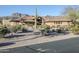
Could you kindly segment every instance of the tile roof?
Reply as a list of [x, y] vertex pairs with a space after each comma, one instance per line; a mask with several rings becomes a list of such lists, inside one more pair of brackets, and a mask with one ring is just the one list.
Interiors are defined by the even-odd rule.
[[46, 17], [47, 16], [43, 17], [45, 21], [72, 21], [70, 19], [64, 16], [48, 16]]
[[[72, 21], [70, 19], [64, 16], [42, 16], [42, 18], [45, 22], [48, 21]], [[34, 22], [35, 17], [33, 16], [26, 16], [13, 20], [10, 21], [18, 22], [16, 21], [21, 22], [21, 21], [28, 22]]]
[[13, 20], [10, 21], [15, 22], [23, 22], [21, 21], [25, 22], [27, 21], [30, 22], [34, 22], [34, 17], [32, 16], [26, 16]]

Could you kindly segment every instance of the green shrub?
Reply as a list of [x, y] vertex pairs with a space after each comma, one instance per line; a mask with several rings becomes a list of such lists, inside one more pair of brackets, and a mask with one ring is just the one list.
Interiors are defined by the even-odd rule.
[[41, 25], [40, 28], [40, 30], [47, 30], [51, 28], [47, 25]]
[[77, 24], [76, 23], [74, 27], [74, 25], [70, 26], [70, 31], [75, 34], [79, 34], [79, 25]]
[[20, 25], [15, 25], [17, 26], [13, 26], [11, 30], [16, 33], [19, 29], [20, 31], [22, 26]]
[[4, 27], [0, 27], [0, 35], [3, 36], [7, 34], [7, 33], [11, 33], [10, 32], [8, 28], [3, 26]]
[[46, 35], [49, 31], [50, 27], [47, 25], [42, 25], [41, 24], [40, 29], [42, 35]]

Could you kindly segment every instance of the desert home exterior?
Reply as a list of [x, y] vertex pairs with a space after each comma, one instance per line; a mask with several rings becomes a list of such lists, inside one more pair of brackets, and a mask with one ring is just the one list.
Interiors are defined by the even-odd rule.
[[[64, 16], [45, 16], [41, 17], [38, 17], [37, 20], [37, 24], [40, 25], [45, 24], [51, 27], [67, 27], [71, 25], [72, 25], [72, 21]], [[29, 25], [34, 25], [35, 21], [35, 17], [33, 16], [29, 16], [27, 17], [27, 16], [19, 19], [18, 20], [21, 24], [23, 22], [27, 24], [29, 23]], [[17, 20], [12, 22], [17, 23]]]
[[[67, 28], [68, 26], [72, 25], [72, 21], [66, 17], [64, 16], [40, 16], [42, 17], [37, 17], [37, 25], [40, 25], [45, 24], [49, 26], [54, 28], [61, 27]], [[7, 19], [9, 20], [3, 19], [2, 21], [3, 25], [13, 25], [11, 26], [15, 25], [20, 24], [25, 24], [25, 26], [33, 26], [35, 22], [35, 17], [33, 16], [23, 16], [25, 17], [21, 17], [16, 19]]]
[[66, 17], [64, 16], [47, 16], [49, 17], [45, 17], [45, 24], [49, 25], [51, 27], [57, 27], [55, 28], [60, 27], [64, 27], [64, 28], [69, 26], [72, 25], [72, 21]]

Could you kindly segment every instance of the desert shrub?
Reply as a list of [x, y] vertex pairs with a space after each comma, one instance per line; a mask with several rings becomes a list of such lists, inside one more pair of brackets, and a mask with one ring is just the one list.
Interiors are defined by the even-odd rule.
[[79, 25], [77, 24], [76, 23], [74, 27], [74, 25], [70, 26], [70, 31], [75, 34], [79, 34]]
[[16, 33], [17, 31], [21, 30], [21, 27], [23, 26], [19, 25], [15, 25], [17, 26], [12, 26], [14, 27], [10, 28], [12, 32]]
[[47, 30], [51, 28], [49, 26], [44, 24], [45, 25], [42, 25], [40, 26], [40, 30]]
[[8, 33], [10, 33], [10, 30], [6, 27], [2, 26], [4, 27], [0, 27], [0, 36], [2, 37]]
[[41, 25], [40, 30], [43, 36], [44, 35], [45, 35], [49, 32], [50, 28], [48, 25]]
[[22, 32], [27, 32], [27, 29], [24, 27], [21, 28]]

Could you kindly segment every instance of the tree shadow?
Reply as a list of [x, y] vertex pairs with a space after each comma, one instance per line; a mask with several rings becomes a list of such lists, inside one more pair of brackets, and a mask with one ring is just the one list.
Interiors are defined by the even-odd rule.
[[16, 33], [29, 33], [34, 31], [28, 30], [26, 31], [21, 31]]
[[6, 42], [4, 43], [0, 43], [0, 47], [11, 45], [16, 43], [12, 42]]
[[3, 37], [5, 38], [12, 38], [17, 37], [26, 36], [24, 34], [16, 35], [18, 34], [14, 35], [16, 34], [7, 36]]
[[48, 32], [47, 32], [45, 36], [53, 36], [51, 35], [55, 36], [62, 35], [66, 35], [70, 33], [68, 32], [56, 32], [50, 31]]

